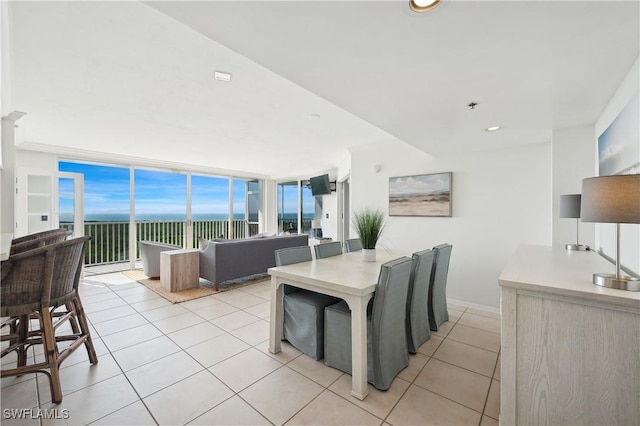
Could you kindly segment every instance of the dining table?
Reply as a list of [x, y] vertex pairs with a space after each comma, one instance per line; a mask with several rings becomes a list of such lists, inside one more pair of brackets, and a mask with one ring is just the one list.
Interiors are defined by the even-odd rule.
[[363, 253], [359, 251], [305, 262], [269, 268], [267, 273], [271, 276], [270, 329], [269, 351], [274, 354], [280, 352], [283, 333], [283, 284], [289, 285], [340, 298], [346, 301], [351, 311], [352, 367], [352, 386], [351, 395], [363, 401], [368, 392], [367, 379], [367, 305], [374, 294], [377, 286], [381, 265], [406, 254], [394, 251], [377, 249], [376, 260], [372, 262], [363, 260]]

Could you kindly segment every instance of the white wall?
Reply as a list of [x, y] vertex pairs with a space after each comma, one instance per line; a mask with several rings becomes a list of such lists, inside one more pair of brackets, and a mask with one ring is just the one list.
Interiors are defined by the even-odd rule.
[[337, 192], [332, 192], [331, 194], [323, 195], [322, 198], [322, 236], [325, 238], [331, 238], [336, 242], [338, 239], [338, 199]]
[[[627, 105], [640, 89], [640, 73], [639, 58], [633, 65], [595, 124], [595, 133], [596, 137], [602, 134], [625, 106]], [[640, 275], [640, 225], [632, 224], [622, 224], [620, 232], [621, 258], [621, 264], [634, 274]], [[615, 224], [596, 224], [596, 249], [602, 252], [611, 258], [615, 258]], [[597, 162], [594, 160], [593, 176], [597, 176]], [[597, 138], [593, 150], [597, 151]], [[636, 121], [636, 125], [640, 126], [640, 122]], [[614, 273], [614, 269], [608, 272]]]
[[[497, 278], [519, 244], [551, 245], [551, 213], [552, 209], [551, 190], [551, 147], [549, 143], [502, 150], [434, 158], [404, 143], [388, 142], [351, 150], [351, 190], [352, 208], [356, 210], [365, 206], [378, 207], [388, 213], [388, 177], [453, 171], [453, 217], [390, 217], [379, 246], [404, 250], [409, 253], [447, 242], [454, 245], [447, 287], [448, 298], [473, 305], [498, 308], [500, 293]], [[373, 164], [380, 164], [381, 168], [376, 174]]]
[[[594, 176], [594, 166], [596, 159], [596, 153], [593, 149], [595, 134], [594, 125], [553, 130], [552, 141], [553, 187], [552, 197], [553, 205], [552, 219], [553, 223], [553, 245], [562, 247], [566, 244], [576, 244], [576, 219], [560, 218], [559, 213], [560, 196], [566, 194], [581, 194], [582, 179]], [[591, 223], [579, 222], [580, 244], [585, 244], [594, 247], [595, 237], [595, 224]]]

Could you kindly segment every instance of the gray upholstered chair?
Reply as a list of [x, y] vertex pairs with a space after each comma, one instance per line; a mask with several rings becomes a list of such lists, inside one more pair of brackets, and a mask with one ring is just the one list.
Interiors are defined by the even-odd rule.
[[446, 286], [450, 260], [452, 249], [452, 245], [446, 244], [441, 244], [433, 248], [435, 255], [434, 267], [432, 273], [433, 274], [429, 291], [429, 321], [431, 330], [436, 332], [441, 324], [449, 319], [447, 307], [446, 294]]
[[342, 248], [340, 242], [331, 242], [329, 243], [319, 244], [314, 247], [316, 259], [320, 259], [343, 254], [342, 253]]
[[140, 253], [142, 260], [143, 269], [144, 273], [147, 277], [154, 278], [160, 277], [160, 253], [164, 251], [181, 249], [183, 247], [174, 245], [151, 241], [140, 241], [139, 243]]
[[[404, 257], [383, 264], [382, 264], [375, 295], [368, 307], [367, 320], [367, 353], [368, 381], [378, 389], [387, 390], [398, 373], [409, 365], [406, 336], [406, 306], [412, 263], [411, 259]], [[351, 374], [352, 368], [351, 325], [351, 313], [346, 302], [343, 301], [325, 308], [325, 364]]]
[[[290, 286], [285, 284], [283, 291], [284, 295], [283, 302], [284, 313], [283, 326], [283, 338], [288, 341], [300, 351], [315, 359], [322, 359], [324, 351], [324, 313], [325, 307], [341, 301], [337, 298]], [[280, 266], [303, 262], [312, 260], [310, 248], [308, 246], [279, 249], [275, 251], [276, 266]]]
[[425, 342], [430, 339], [431, 335], [428, 312], [429, 298], [429, 291], [435, 254], [433, 250], [425, 250], [413, 254], [412, 259], [412, 267], [407, 304], [407, 318], [406, 320], [408, 349], [411, 354], [416, 353], [418, 348]]
[[345, 251], [346, 253], [363, 250], [362, 249], [363, 247], [360, 239], [359, 238], [355, 238], [353, 239], [348, 239], [344, 241]]

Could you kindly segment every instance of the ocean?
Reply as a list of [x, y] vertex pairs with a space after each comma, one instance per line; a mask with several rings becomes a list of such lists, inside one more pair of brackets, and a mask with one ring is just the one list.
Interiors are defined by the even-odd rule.
[[[96, 214], [85, 214], [84, 222], [129, 222], [129, 214], [116, 214], [98, 213]], [[159, 213], [157, 214], [142, 214], [136, 215], [136, 221], [153, 221], [157, 222], [176, 221], [182, 221], [186, 220], [186, 214], [173, 214]], [[197, 221], [215, 221], [228, 220], [228, 214], [192, 214], [192, 220]], [[60, 222], [72, 222], [73, 216], [68, 214], [60, 214]], [[233, 220], [245, 220], [244, 213], [236, 213]], [[289, 220], [296, 219], [296, 214], [284, 214], [284, 218]], [[313, 216], [304, 215], [302, 220], [312, 220]]]

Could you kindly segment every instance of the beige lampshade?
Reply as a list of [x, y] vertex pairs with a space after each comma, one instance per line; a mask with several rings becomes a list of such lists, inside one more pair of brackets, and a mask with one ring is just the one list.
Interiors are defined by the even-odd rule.
[[565, 195], [560, 195], [560, 218], [580, 218], [581, 194], [569, 194]]
[[596, 177], [583, 179], [582, 184], [581, 211], [581, 220], [585, 222], [612, 223], [640, 223], [640, 174], [633, 175], [620, 175]]
[[311, 228], [314, 229], [318, 229], [322, 227], [321, 222], [321, 220], [313, 219], [312, 222]]

